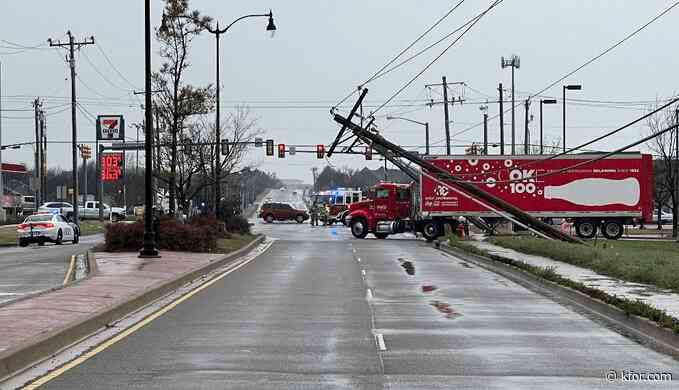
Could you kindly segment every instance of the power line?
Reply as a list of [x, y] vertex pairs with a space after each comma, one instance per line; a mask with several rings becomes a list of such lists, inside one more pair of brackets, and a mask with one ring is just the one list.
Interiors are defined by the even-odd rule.
[[134, 89], [138, 88], [124, 76], [117, 68], [113, 63], [108, 56], [103, 50], [101, 47], [101, 43], [100, 41], [98, 46], [97, 44], [97, 47], [100, 52], [104, 57], [113, 70], [117, 73], [119, 77]]
[[[386, 64], [383, 66], [374, 74], [367, 80], [359, 86], [359, 89], [376, 78], [380, 73], [394, 62], [430, 32], [458, 8], [465, 0], [461, 0], [431, 26], [411, 43], [407, 47], [402, 50]], [[348, 98], [355, 94], [357, 90], [354, 90], [334, 106], [338, 106], [345, 102]]]
[[[449, 45], [437, 56], [419, 72], [413, 77], [403, 86], [395, 93], [374, 111], [373, 110], [373, 114], [377, 112], [390, 102], [417, 79], [437, 61], [451, 48], [475, 25], [480, 21], [482, 17], [479, 17], [473, 22]], [[487, 14], [490, 11], [498, 5], [502, 3], [503, 0], [496, 0], [484, 11], [483, 15]]]

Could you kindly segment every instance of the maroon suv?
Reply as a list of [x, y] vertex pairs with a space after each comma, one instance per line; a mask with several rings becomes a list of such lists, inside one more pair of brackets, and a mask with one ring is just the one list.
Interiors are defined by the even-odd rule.
[[305, 210], [295, 209], [290, 204], [284, 203], [272, 203], [265, 203], [261, 206], [259, 217], [263, 218], [267, 223], [271, 223], [274, 221], [282, 221], [293, 220], [298, 223], [302, 223], [310, 217]]

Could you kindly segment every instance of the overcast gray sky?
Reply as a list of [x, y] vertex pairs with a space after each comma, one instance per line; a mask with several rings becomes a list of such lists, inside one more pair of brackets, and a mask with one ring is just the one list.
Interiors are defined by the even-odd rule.
[[[191, 6], [225, 24], [244, 14], [273, 11], [278, 29], [273, 39], [265, 30], [266, 19], [245, 20], [232, 28], [222, 39], [222, 104], [227, 110], [238, 104], [250, 105], [267, 137], [288, 144], [330, 143], [338, 130], [327, 109], [362, 82], [458, 2], [439, 1], [349, 0], [337, 1], [226, 1], [191, 0]], [[468, 89], [450, 88], [454, 94], [464, 94], [469, 103], [497, 99], [497, 82], [510, 86], [510, 71], [499, 67], [500, 57], [515, 53], [521, 56], [521, 68], [516, 72], [517, 96], [522, 98], [541, 89], [617, 41], [675, 2], [667, 0], [507, 0], [480, 21], [466, 36], [388, 106], [377, 112], [377, 122], [386, 137], [405, 145], [424, 144], [422, 127], [404, 122], [385, 121], [385, 114], [400, 115], [431, 123], [432, 142], [444, 138], [442, 106], [426, 107], [427, 99], [441, 100], [439, 87], [428, 92], [426, 83], [440, 83], [443, 74], [451, 81], [466, 81]], [[132, 88], [143, 88], [143, 0], [94, 1], [76, 0], [66, 1], [5, 1], [0, 12], [0, 39], [28, 46], [44, 44], [47, 38], [64, 39], [69, 28], [79, 39], [94, 35], [97, 45], [84, 47], [77, 56], [79, 101], [92, 115], [123, 113], [128, 124], [142, 120], [141, 98], [131, 95]], [[675, 84], [678, 60], [678, 7], [617, 49], [563, 82], [583, 84], [583, 91], [572, 91], [568, 97], [604, 101], [641, 102], [634, 104], [570, 104], [567, 112], [569, 145], [594, 137], [644, 113], [644, 103], [676, 94]], [[70, 141], [70, 90], [63, 49], [14, 50], [5, 42], [0, 42], [2, 69], [3, 144], [33, 140], [32, 100], [38, 95], [44, 98], [48, 115], [48, 134], [51, 141]], [[370, 84], [365, 107], [378, 106], [446, 47], [450, 39], [408, 65]], [[311, 178], [311, 166], [324, 167], [326, 162], [306, 153], [282, 160], [264, 157], [264, 149], [252, 150], [251, 161], [283, 178]], [[196, 38], [187, 79], [194, 84], [208, 84], [214, 81], [214, 36], [206, 35]], [[490, 1], [468, 0], [416, 47], [420, 49], [443, 36], [489, 5]], [[482, 119], [478, 104], [463, 104], [451, 108], [453, 135]], [[561, 137], [561, 106], [545, 106], [545, 138], [551, 141]], [[48, 166], [70, 167], [70, 149], [68, 144], [49, 144]], [[598, 147], [603, 150], [628, 143], [647, 130], [638, 125]], [[78, 113], [79, 137], [84, 141], [94, 140], [94, 121]], [[4, 160], [32, 164], [32, 148], [4, 151]], [[481, 126], [453, 137], [455, 145], [481, 141]], [[336, 166], [363, 167], [363, 157], [336, 157], [329, 161]], [[533, 139], [537, 140], [538, 105], [535, 100], [530, 109], [536, 120], [530, 125]], [[523, 109], [517, 109], [517, 141], [523, 141]], [[163, 2], [152, 1], [154, 25], [159, 25]], [[498, 140], [498, 120], [489, 122], [491, 140]], [[561, 83], [544, 93], [560, 98]], [[491, 117], [498, 113], [498, 104], [488, 104]], [[506, 136], [509, 140], [510, 116], [506, 115]], [[128, 125], [128, 136], [135, 137], [134, 128]], [[117, 71], [109, 64], [103, 53], [109, 57]], [[375, 160], [369, 166], [380, 166]]]

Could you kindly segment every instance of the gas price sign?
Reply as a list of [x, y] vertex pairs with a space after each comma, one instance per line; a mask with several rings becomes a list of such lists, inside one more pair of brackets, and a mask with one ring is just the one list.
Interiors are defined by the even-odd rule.
[[101, 174], [101, 179], [104, 181], [116, 181], [123, 177], [124, 152], [107, 152], [101, 154], [101, 165], [102, 169]]

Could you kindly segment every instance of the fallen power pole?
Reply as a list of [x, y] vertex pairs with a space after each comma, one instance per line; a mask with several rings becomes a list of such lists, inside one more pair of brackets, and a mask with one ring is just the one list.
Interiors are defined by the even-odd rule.
[[473, 198], [480, 200], [508, 214], [519, 222], [551, 238], [573, 243], [581, 243], [583, 242], [543, 222], [511, 204], [481, 189], [475, 185], [445, 170], [389, 141], [375, 132], [370, 131], [352, 122], [351, 118], [367, 93], [367, 89], [364, 89], [359, 99], [347, 118], [334, 113], [334, 120], [342, 126], [335, 141], [328, 152], [329, 157], [347, 128], [355, 135], [368, 142], [379, 151], [377, 148], [381, 148], [385, 152], [389, 152], [395, 157], [406, 159], [417, 165], [424, 171], [430, 172], [433, 176], [445, 183], [454, 187]]

